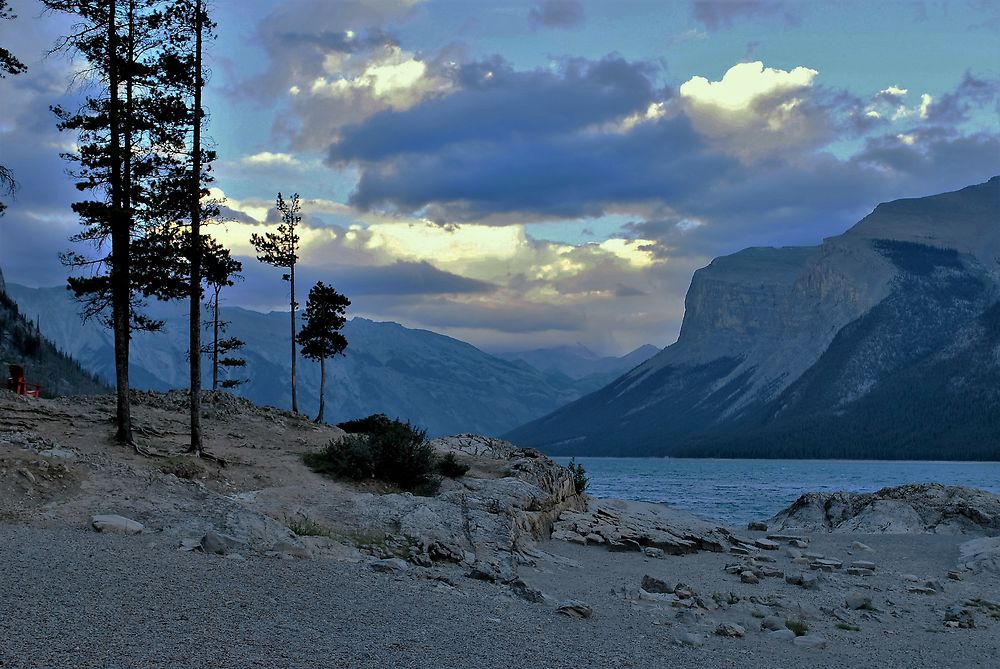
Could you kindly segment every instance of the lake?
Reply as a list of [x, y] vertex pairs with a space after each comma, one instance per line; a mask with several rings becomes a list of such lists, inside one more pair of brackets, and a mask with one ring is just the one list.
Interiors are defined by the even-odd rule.
[[[1000, 462], [956, 462], [710, 459], [662, 458], [576, 458], [590, 477], [588, 492], [594, 496], [665, 503], [707, 518], [721, 520], [735, 526], [744, 526], [748, 521], [766, 519], [789, 505], [803, 493], [841, 490], [871, 492], [885, 487], [911, 483], [931, 482], [980, 488], [1000, 494]], [[554, 459], [565, 466], [571, 459], [560, 457]]]

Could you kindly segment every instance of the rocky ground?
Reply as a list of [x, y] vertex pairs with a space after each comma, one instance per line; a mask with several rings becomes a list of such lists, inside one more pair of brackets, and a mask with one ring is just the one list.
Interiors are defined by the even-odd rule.
[[[567, 472], [542, 456], [493, 439], [462, 435], [434, 442], [439, 452], [453, 452], [473, 468], [462, 480], [448, 481], [434, 499], [330, 480], [305, 469], [300, 456], [341, 435], [339, 430], [219, 394], [206, 401], [207, 442], [228, 467], [184, 457], [184, 395], [139, 394], [134, 409], [142, 445], [172, 457], [148, 458], [111, 444], [111, 398], [35, 401], [0, 393], [0, 667], [359, 667], [746, 667], [958, 667], [993, 666], [1000, 653], [1000, 600], [992, 510], [995, 496], [973, 499], [951, 491], [929, 497], [948, 501], [932, 518], [939, 534], [847, 533], [849, 514], [815, 499], [753, 531], [723, 527], [659, 505], [588, 499], [577, 495]], [[878, 529], [870, 503], [855, 500], [848, 506]], [[984, 515], [972, 524], [947, 520], [972, 508]], [[808, 527], [805, 520], [839, 517], [837, 533], [825, 520]], [[923, 501], [910, 510], [926, 513]]]

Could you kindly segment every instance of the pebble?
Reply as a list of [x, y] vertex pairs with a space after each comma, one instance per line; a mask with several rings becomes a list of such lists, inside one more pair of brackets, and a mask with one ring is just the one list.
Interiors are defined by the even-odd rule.
[[749, 571], [744, 571], [740, 573], [741, 582], [749, 584], [759, 584], [759, 579], [753, 572]]

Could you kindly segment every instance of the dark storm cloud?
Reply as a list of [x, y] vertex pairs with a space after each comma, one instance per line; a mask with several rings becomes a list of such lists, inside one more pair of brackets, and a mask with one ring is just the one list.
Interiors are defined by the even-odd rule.
[[407, 154], [426, 153], [458, 145], [478, 145], [485, 149], [494, 143], [514, 142], [570, 133], [583, 127], [608, 121], [645, 108], [655, 97], [648, 64], [630, 63], [616, 56], [597, 61], [568, 60], [559, 72], [537, 71], [518, 72], [501, 59], [464, 65], [459, 71], [457, 81], [461, 88], [453, 94], [434, 98], [405, 111], [387, 110], [374, 115], [359, 124], [345, 128], [343, 140], [331, 147], [330, 158], [333, 162], [371, 162]]
[[580, 0], [540, 0], [529, 11], [528, 16], [529, 20], [533, 25], [552, 28], [571, 28], [582, 24], [585, 17], [583, 5]]
[[[693, 0], [692, 5], [692, 12], [695, 19], [713, 31], [729, 27], [741, 20], [759, 16], [772, 16], [781, 13], [785, 8], [785, 2], [774, 0]], [[785, 13], [785, 22], [794, 22], [795, 18], [792, 13]]]
[[994, 77], [978, 77], [967, 71], [962, 80], [954, 91], [942, 95], [939, 99], [932, 101], [927, 110], [927, 120], [936, 123], [952, 124], [959, 123], [967, 119], [971, 110], [975, 108], [985, 106], [997, 99], [1000, 94], [1000, 78]]

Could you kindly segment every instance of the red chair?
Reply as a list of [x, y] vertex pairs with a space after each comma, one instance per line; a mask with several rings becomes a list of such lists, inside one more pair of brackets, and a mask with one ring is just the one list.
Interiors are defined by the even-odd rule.
[[9, 377], [7, 381], [7, 389], [12, 391], [17, 394], [36, 398], [40, 397], [41, 385], [35, 384], [27, 383], [25, 377], [25, 370], [23, 366], [14, 364], [9, 364]]

